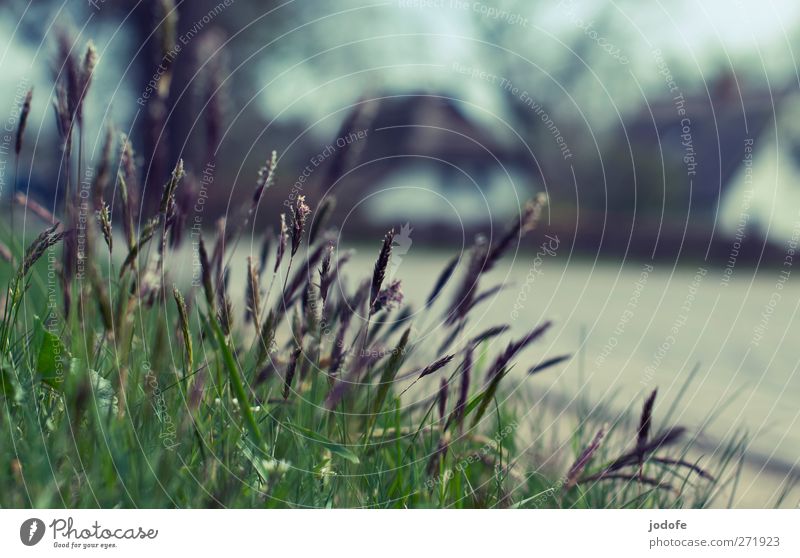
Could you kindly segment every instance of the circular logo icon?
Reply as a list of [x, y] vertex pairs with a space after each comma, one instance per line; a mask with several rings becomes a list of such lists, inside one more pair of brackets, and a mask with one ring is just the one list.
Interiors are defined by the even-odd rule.
[[41, 541], [45, 533], [45, 523], [40, 519], [34, 517], [23, 522], [20, 528], [20, 538], [22, 543], [27, 546], [33, 546]]

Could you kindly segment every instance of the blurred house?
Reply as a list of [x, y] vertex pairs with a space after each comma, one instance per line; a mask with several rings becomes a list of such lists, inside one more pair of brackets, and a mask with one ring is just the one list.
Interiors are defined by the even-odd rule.
[[[783, 165], [794, 165], [799, 140], [767, 141], [775, 126], [774, 107], [788, 106], [788, 87], [774, 91], [739, 87], [730, 76], [722, 76], [705, 91], [685, 95], [681, 101], [665, 97], [623, 115], [623, 128], [609, 130], [597, 150], [587, 143], [587, 133], [580, 122], [559, 121], [562, 133], [572, 141], [574, 157], [567, 161], [549, 133], [536, 119], [524, 130], [526, 138], [509, 137], [471, 117], [463, 104], [444, 95], [420, 93], [377, 97], [357, 103], [338, 133], [337, 140], [363, 130], [364, 138], [340, 150], [326, 162], [328, 171], [318, 176], [318, 187], [335, 194], [344, 210], [361, 207], [347, 217], [353, 227], [380, 228], [389, 223], [425, 224], [429, 231], [463, 229], [467, 236], [493, 222], [507, 220], [536, 191], [547, 190], [553, 206], [548, 228], [568, 237], [576, 248], [611, 253], [671, 257], [678, 253], [723, 257], [728, 250], [729, 234], [739, 217], [729, 209], [740, 192], [740, 184], [755, 152], [759, 161], [775, 158], [775, 148], [781, 149]], [[785, 185], [798, 170], [787, 166], [775, 180]], [[800, 126], [786, 126], [785, 134], [800, 137]], [[753, 217], [769, 223], [769, 215], [760, 210]]]
[[348, 145], [332, 158], [325, 180], [345, 208], [364, 202], [366, 211], [359, 211], [357, 218], [367, 226], [394, 220], [413, 219], [416, 223], [428, 225], [454, 223], [470, 226], [484, 223], [488, 214], [502, 220], [517, 214], [520, 206], [534, 191], [532, 180], [523, 179], [531, 174], [516, 146], [468, 116], [457, 102], [445, 96], [420, 93], [375, 98], [358, 103], [336, 139], [339, 143], [353, 133], [365, 132], [357, 144]]

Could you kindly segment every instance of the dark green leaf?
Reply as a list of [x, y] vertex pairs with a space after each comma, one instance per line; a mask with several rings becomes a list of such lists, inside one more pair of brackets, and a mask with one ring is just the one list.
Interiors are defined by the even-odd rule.
[[36, 327], [39, 331], [41, 340], [36, 366], [36, 370], [42, 382], [43, 382], [55, 390], [59, 391], [63, 390], [65, 369], [70, 361], [70, 355], [59, 336], [45, 329], [41, 321], [37, 320]]

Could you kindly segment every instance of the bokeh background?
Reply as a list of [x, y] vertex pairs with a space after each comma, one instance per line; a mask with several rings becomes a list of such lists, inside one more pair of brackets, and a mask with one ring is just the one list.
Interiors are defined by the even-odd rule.
[[[797, 243], [800, 238], [800, 87], [796, 50], [800, 37], [800, 5], [784, 0], [655, 2], [447, 0], [336, 1], [187, 0], [180, 2], [5, 0], [0, 8], [0, 102], [6, 135], [30, 85], [36, 93], [20, 173], [15, 177], [7, 140], [0, 156], [3, 201], [16, 189], [57, 213], [60, 207], [54, 187], [59, 161], [52, 108], [55, 32], [67, 28], [79, 53], [93, 39], [101, 55], [86, 115], [88, 156], [98, 158], [106, 127], [131, 135], [141, 163], [143, 205], [156, 203], [173, 161], [182, 156], [197, 183], [210, 164], [214, 176], [200, 222], [208, 230], [251, 195], [257, 172], [273, 149], [279, 154], [278, 182], [262, 202], [251, 235], [254, 239], [272, 226], [290, 195], [305, 194], [313, 210], [330, 195], [338, 199], [333, 219], [341, 228], [340, 245], [360, 248], [354, 264], [367, 271], [381, 234], [391, 226], [400, 231], [404, 249], [397, 273], [411, 299], [423, 297], [447, 256], [468, 246], [476, 234], [495, 235], [517, 216], [525, 201], [544, 191], [549, 201], [542, 222], [498, 273], [511, 283], [491, 301], [477, 327], [510, 321], [521, 330], [546, 317], [559, 325], [541, 352], [565, 351], [576, 355], [567, 367], [535, 386], [540, 401], [568, 407], [586, 398], [607, 414], [627, 408], [656, 386], [667, 403], [676, 398], [690, 376], [694, 378], [680, 404], [680, 420], [696, 428], [698, 448], [712, 456], [737, 432], [748, 432], [746, 472], [736, 505], [770, 506], [798, 475], [798, 335]], [[191, 268], [191, 253], [174, 268]]]

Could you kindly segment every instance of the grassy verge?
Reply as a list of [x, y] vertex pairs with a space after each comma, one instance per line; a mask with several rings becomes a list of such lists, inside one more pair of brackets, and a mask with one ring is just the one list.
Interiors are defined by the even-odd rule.
[[[397, 285], [382, 286], [378, 271], [347, 296], [333, 273], [328, 238], [295, 253], [302, 262], [284, 282], [285, 263], [269, 257], [265, 270], [278, 269], [271, 281], [287, 287], [265, 298], [268, 282], [250, 261], [252, 283], [237, 301], [250, 319], [235, 311], [223, 277], [215, 281], [214, 263], [203, 257], [207, 291], [173, 289], [157, 278], [143, 288], [142, 270], [155, 265], [145, 257], [120, 275], [116, 264], [96, 266], [100, 282], [75, 279], [71, 317], [64, 316], [61, 280], [50, 269], [59, 266], [62, 239], [53, 232], [36, 241], [27, 258], [40, 252], [40, 261], [11, 275], [3, 322], [3, 412], [0, 418], [4, 461], [0, 481], [2, 506], [107, 507], [309, 506], [440, 507], [660, 507], [709, 505], [726, 469], [735, 463], [739, 449], [733, 446], [709, 471], [688, 460], [683, 429], [652, 426], [653, 398], [645, 402], [638, 425], [626, 421], [608, 425], [580, 416], [574, 434], [544, 444], [544, 433], [536, 430], [538, 412], [503, 383], [522, 348], [544, 337], [550, 324], [534, 325], [528, 335], [505, 342], [502, 326], [467, 339], [458, 333], [479, 301], [463, 309], [470, 290], [480, 293], [480, 262], [492, 251], [474, 247], [453, 301], [438, 300], [435, 293], [458, 274], [449, 264], [432, 286], [431, 304], [414, 314], [401, 302]], [[438, 339], [416, 338], [415, 320], [443, 319]], [[530, 367], [531, 382], [564, 359], [557, 357]], [[390, 240], [378, 252], [378, 270], [392, 257]], [[285, 259], [291, 252], [287, 231]], [[98, 297], [97, 284], [107, 287]]]

